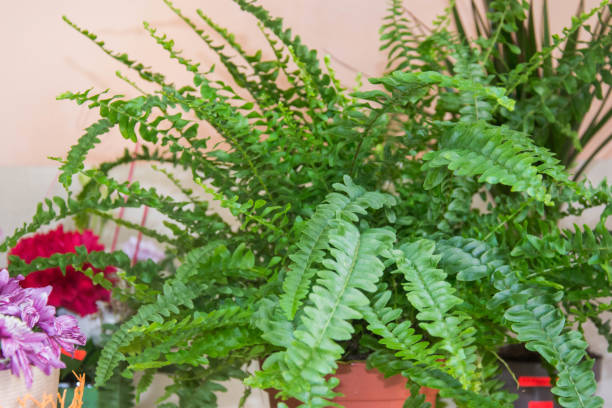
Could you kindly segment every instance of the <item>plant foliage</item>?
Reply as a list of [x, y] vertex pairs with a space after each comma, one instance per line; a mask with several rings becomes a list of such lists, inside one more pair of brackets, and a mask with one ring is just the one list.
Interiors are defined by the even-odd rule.
[[[539, 353], [557, 373], [553, 391], [562, 407], [601, 408], [581, 326], [589, 320], [609, 332], [600, 314], [610, 308], [612, 239], [604, 224], [612, 210], [609, 186], [572, 181], [566, 169], [578, 150], [609, 120], [610, 114], [602, 109], [586, 129], [581, 125], [593, 101], [609, 97], [610, 7], [607, 1], [588, 13], [578, 15], [559, 37], [550, 35], [546, 21], [541, 46], [535, 40], [533, 11], [526, 1], [488, 0], [486, 18], [474, 2], [477, 39], [468, 36], [456, 8], [450, 7], [427, 33], [409, 18], [399, 0], [392, 0], [381, 30], [382, 49], [389, 53], [389, 74], [371, 80], [371, 90], [350, 93], [341, 87], [333, 71], [277, 18], [253, 1], [232, 0], [255, 19], [271, 49], [249, 54], [232, 33], [201, 11], [191, 16], [167, 0], [166, 4], [218, 58], [230, 81], [213, 80], [212, 71], [180, 51], [174, 41], [148, 22], [144, 26], [150, 37], [193, 77], [191, 84], [176, 84], [126, 55], [109, 49], [97, 36], [64, 18], [70, 25], [156, 90], [133, 98], [91, 91], [63, 93], [59, 98], [86, 105], [100, 115], [62, 160], [60, 179], [69, 196], [41, 202], [31, 222], [18, 229], [0, 247], [4, 251], [19, 238], [63, 218], [74, 217], [81, 226], [91, 217], [102, 217], [152, 237], [165, 246], [167, 258], [163, 263], [131, 262], [123, 253], [64, 254], [26, 264], [13, 258], [9, 271], [22, 274], [53, 265], [112, 265], [122, 270], [113, 295], [132, 311], [110, 337], [98, 361], [96, 383], [100, 386], [144, 373], [135, 390], [137, 397], [149, 387], [154, 373], [165, 372], [173, 379], [159, 405], [173, 408], [167, 397], [177, 395], [180, 407], [213, 407], [224, 380], [237, 377], [251, 387], [276, 388], [281, 398], [298, 398], [306, 408], [332, 405], [338, 379], [333, 376], [339, 360], [361, 358], [385, 374], [407, 376], [412, 392], [420, 386], [434, 387], [462, 407], [511, 407], [513, 397], [499, 389], [497, 348], [516, 341]], [[154, 188], [116, 180], [109, 171], [137, 160], [150, 163], [182, 193], [173, 197]], [[85, 170], [84, 160], [111, 129], [118, 129], [125, 139], [144, 144], [143, 151]], [[114, 209], [146, 206], [164, 218], [165, 229], [153, 230], [114, 217]], [[605, 207], [596, 226], [561, 230], [559, 220], [597, 206]], [[210, 211], [208, 199], [231, 212], [232, 222]], [[206, 123], [220, 135], [224, 145], [214, 144], [201, 126]], [[256, 358], [266, 362], [253, 374], [243, 368]], [[121, 385], [116, 396], [131, 400], [134, 390]], [[405, 406], [426, 407], [424, 400], [414, 395]], [[79, 192], [72, 184], [76, 176], [87, 176]], [[487, 202], [480, 208], [472, 203], [479, 194]], [[590, 15], [598, 18], [595, 28], [585, 24]], [[94, 274], [96, 284], [111, 285]], [[578, 32], [592, 34], [585, 43]], [[457, 32], [448, 27], [454, 18]]]

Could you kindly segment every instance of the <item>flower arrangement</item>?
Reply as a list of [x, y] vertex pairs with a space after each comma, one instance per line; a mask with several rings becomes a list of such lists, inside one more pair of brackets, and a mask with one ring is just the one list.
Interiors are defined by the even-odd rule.
[[[36, 271], [30, 274], [21, 282], [21, 286], [35, 288], [50, 285], [52, 289], [49, 296], [49, 304], [56, 307], [63, 307], [82, 316], [90, 315], [98, 311], [97, 301], [110, 301], [110, 290], [94, 284], [90, 278], [77, 271], [71, 265], [66, 267], [64, 274], [59, 266]], [[104, 250], [104, 245], [98, 242], [98, 238], [90, 229], [82, 232], [74, 231], [64, 231], [63, 226], [58, 227], [46, 233], [37, 233], [30, 237], [22, 239], [17, 244], [9, 253], [20, 258], [28, 264], [38, 257], [48, 258], [54, 254], [75, 253], [78, 246], [84, 246], [88, 252]], [[82, 269], [92, 268], [94, 273], [103, 272], [107, 278], [115, 272], [114, 267], [107, 267], [102, 271], [87, 264]]]
[[55, 316], [56, 308], [47, 304], [51, 290], [50, 286], [39, 288], [24, 288], [19, 284], [25, 279], [20, 275], [15, 278], [9, 277], [8, 271], [3, 269], [0, 274], [0, 370], [10, 369], [13, 374], [17, 376], [23, 375], [27, 386], [31, 387], [33, 377], [31, 366], [37, 367], [47, 375], [51, 373], [52, 369], [65, 367], [60, 359], [61, 349], [73, 354], [76, 345], [84, 345], [86, 340], [80, 331], [75, 318], [67, 315]]

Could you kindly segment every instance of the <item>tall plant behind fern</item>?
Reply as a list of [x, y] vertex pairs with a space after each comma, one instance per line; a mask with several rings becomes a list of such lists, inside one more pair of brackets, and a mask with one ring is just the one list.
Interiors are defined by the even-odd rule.
[[[165, 246], [169, 258], [163, 263], [131, 262], [125, 254], [81, 251], [27, 264], [12, 258], [9, 272], [24, 274], [53, 265], [113, 265], [121, 270], [113, 295], [132, 311], [108, 340], [97, 365], [97, 386], [142, 372], [135, 395], [149, 387], [154, 374], [161, 371], [173, 378], [159, 406], [177, 406], [164, 400], [175, 394], [180, 407], [213, 407], [226, 379], [239, 378], [249, 387], [276, 388], [281, 398], [298, 398], [307, 407], [326, 407], [334, 397], [337, 362], [360, 357], [387, 375], [402, 374], [414, 384], [435, 388], [462, 407], [511, 407], [512, 396], [502, 391], [496, 378], [503, 365], [495, 351], [504, 344], [520, 342], [541, 355], [557, 373], [553, 392], [563, 407], [601, 407], [581, 326], [589, 320], [605, 329], [601, 314], [610, 308], [612, 239], [604, 225], [612, 209], [609, 187], [573, 182], [554, 153], [534, 142], [535, 131], [499, 119], [528, 108], [507, 89], [492, 86], [478, 47], [469, 46], [448, 30], [452, 9], [438, 19], [432, 36], [413, 41], [399, 2], [393, 1], [382, 31], [396, 71], [371, 81], [377, 89], [351, 94], [341, 87], [330, 66], [254, 1], [231, 0], [255, 18], [275, 57], [264, 61], [262, 52], [248, 53], [226, 29], [199, 10], [194, 19], [166, 0], [169, 9], [193, 29], [204, 47], [214, 49], [233, 82], [212, 81], [211, 72], [178, 50], [171, 38], [146, 22], [143, 27], [168, 54], [194, 76], [192, 84], [178, 84], [124, 54], [107, 49], [103, 41], [66, 18], [69, 24], [135, 73], [120, 75], [141, 90], [135, 80], [152, 82], [157, 91], [132, 98], [90, 91], [65, 93], [60, 97], [99, 111], [100, 119], [90, 126], [61, 162], [60, 180], [68, 192], [67, 200], [58, 197], [42, 202], [32, 220], [7, 238], [0, 251], [14, 245], [17, 239], [59, 219], [75, 216], [81, 224], [91, 216], [103, 217], [152, 237]], [[82, 162], [109, 130], [117, 127], [125, 138], [155, 146], [87, 170]], [[109, 170], [136, 160], [148, 162], [180, 189], [181, 196], [167, 196], [152, 188], [113, 179]], [[153, 230], [114, 218], [113, 209], [145, 206], [165, 217], [165, 230]], [[558, 219], [601, 205], [605, 207], [596, 228], [558, 229]], [[240, 227], [236, 228], [211, 212], [199, 193], [206, 193], [232, 213]], [[230, 148], [219, 150], [199, 128], [204, 122], [213, 126]], [[472, 208], [472, 198], [479, 193], [488, 201], [487, 212]], [[85, 175], [89, 181], [77, 192], [71, 184], [76, 175]], [[261, 369], [250, 373], [244, 368], [254, 359], [266, 360]], [[180, 180], [185, 171], [198, 191], [186, 187]], [[131, 403], [129, 391], [117, 393], [127, 407]], [[112, 285], [100, 275], [93, 275], [94, 283]], [[449, 63], [448, 74], [439, 73], [440, 62]], [[417, 397], [408, 403], [423, 406]], [[214, 31], [224, 43], [211, 39]]]
[[[469, 0], [470, 15], [461, 14], [458, 2], [449, 1], [449, 9], [456, 31], [455, 41], [442, 43], [446, 54], [436, 50], [440, 44], [436, 39], [448, 33], [436, 27], [422, 35], [418, 30], [424, 26], [410, 17], [399, 0], [394, 0], [382, 38], [383, 48], [389, 50], [389, 69], [431, 69], [452, 73], [459, 69], [459, 62], [452, 56], [461, 48], [468, 46], [472, 49], [474, 63], [480, 65], [487, 83], [506, 88], [508, 96], [519, 102], [513, 112], [501, 109], [493, 113], [494, 123], [507, 125], [530, 134], [536, 143], [549, 149], [566, 167], [575, 167], [575, 180], [581, 176], [595, 157], [612, 139], [612, 135], [607, 134], [612, 116], [610, 101], [612, 80], [610, 58], [612, 54], [611, 6], [609, 1], [603, 1], [593, 10], [585, 11], [584, 0], [576, 1], [576, 14], [565, 18], [573, 23], [559, 34], [551, 33], [550, 10], [556, 2], [542, 1], [540, 10], [535, 10], [535, 2], [523, 0]], [[581, 161], [577, 160], [582, 149], [589, 150]]]

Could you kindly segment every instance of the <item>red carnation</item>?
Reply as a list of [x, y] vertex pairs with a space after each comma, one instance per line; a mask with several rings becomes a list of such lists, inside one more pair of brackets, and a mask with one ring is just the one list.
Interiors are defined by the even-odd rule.
[[[64, 307], [82, 316], [98, 312], [96, 301], [101, 300], [106, 301], [110, 300], [110, 292], [99, 285], [94, 285], [90, 278], [75, 270], [72, 266], [67, 266], [65, 276], [58, 267], [42, 270], [31, 273], [21, 282], [21, 287], [40, 287], [51, 285], [52, 290], [49, 296], [48, 304], [58, 307]], [[61, 224], [58, 228], [47, 233], [40, 233], [28, 238], [21, 239], [15, 247], [8, 254], [18, 256], [28, 264], [37, 257], [49, 257], [56, 253], [75, 253], [76, 246], [85, 246], [88, 252], [104, 250], [104, 246], [98, 242], [98, 237], [88, 230], [81, 232], [64, 232]], [[116, 270], [108, 266], [103, 272], [107, 278]], [[91, 264], [84, 264], [83, 269], [91, 268]], [[100, 269], [93, 268], [94, 272], [100, 272]]]

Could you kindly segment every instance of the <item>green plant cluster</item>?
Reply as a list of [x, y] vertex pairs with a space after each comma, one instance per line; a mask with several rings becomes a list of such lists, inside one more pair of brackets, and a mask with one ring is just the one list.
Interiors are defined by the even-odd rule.
[[[608, 81], [610, 29], [608, 1], [574, 20], [571, 27], [539, 48], [523, 42], [525, 18], [532, 31], [532, 9], [519, 0], [490, 0], [487, 21], [479, 20], [479, 38], [474, 42], [448, 28], [456, 10], [451, 6], [428, 33], [415, 35], [399, 0], [392, 1], [380, 35], [393, 72], [371, 80], [373, 90], [349, 92], [341, 86], [327, 59], [322, 66], [318, 55], [254, 1], [232, 0], [256, 19], [274, 58], [247, 52], [228, 31], [199, 10], [197, 22], [163, 0], [218, 57], [233, 83], [211, 80], [212, 67], [205, 69], [177, 49], [174, 41], [145, 22], [145, 28], [170, 57], [193, 74], [193, 83], [180, 86], [126, 55], [112, 51], [92, 33], [68, 23], [143, 79], [156, 85], [156, 91], [133, 98], [89, 91], [61, 95], [98, 112], [100, 116], [61, 161], [61, 179], [69, 198], [56, 197], [40, 205], [32, 221], [5, 240], [0, 249], [5, 251], [24, 235], [69, 216], [83, 225], [89, 216], [101, 216], [143, 233], [166, 245], [167, 261], [131, 264], [125, 255], [77, 252], [27, 264], [11, 259], [10, 272], [23, 274], [55, 263], [120, 267], [122, 284], [114, 287], [114, 295], [134, 311], [112, 334], [98, 360], [95, 384], [120, 383], [123, 406], [129, 406], [132, 393], [121, 379], [142, 371], [135, 395], [147, 390], [156, 372], [166, 372], [173, 380], [159, 406], [176, 407], [165, 399], [175, 393], [179, 407], [213, 407], [226, 379], [239, 378], [249, 387], [278, 389], [280, 398], [298, 398], [307, 408], [333, 405], [337, 361], [363, 358], [386, 375], [401, 374], [409, 379], [413, 391], [422, 386], [435, 388], [462, 407], [512, 407], [513, 396], [503, 391], [497, 377], [504, 363], [496, 352], [502, 345], [519, 342], [539, 353], [555, 373], [553, 392], [562, 407], [602, 408], [604, 402], [594, 394], [596, 385], [581, 326], [590, 321], [609, 333], [601, 313], [610, 310], [612, 238], [604, 224], [612, 210], [611, 187], [572, 181], [566, 169], [574, 151], [553, 148], [572, 139], [592, 101]], [[133, 161], [149, 162], [181, 190], [181, 197], [167, 196], [154, 189], [112, 179], [109, 170]], [[89, 170], [83, 165], [88, 153], [114, 127], [127, 139], [156, 146]], [[114, 208], [147, 206], [165, 218], [165, 231], [155, 231], [112, 217]], [[558, 220], [598, 206], [605, 207], [596, 226], [562, 230]], [[234, 215], [237, 225], [231, 225], [209, 210], [204, 192]], [[200, 127], [205, 121], [216, 130], [227, 147], [215, 146]], [[594, 32], [589, 47], [578, 48], [579, 29]], [[78, 175], [88, 176], [83, 189], [73, 193], [72, 181]], [[252, 360], [265, 360], [261, 369], [250, 373], [246, 367]], [[590, 15], [598, 17], [598, 28], [590, 31], [584, 23]], [[179, 182], [186, 173], [198, 187], [196, 192]], [[414, 396], [405, 406], [426, 407], [422, 397]], [[574, 107], [571, 115], [560, 115], [568, 102]], [[551, 60], [563, 43], [564, 56]], [[603, 53], [603, 59], [591, 58], [590, 51]], [[95, 283], [109, 284], [94, 274]], [[485, 203], [475, 207], [477, 196]]]
[[[530, 134], [537, 143], [548, 148], [567, 166], [577, 165], [574, 178], [581, 176], [597, 154], [612, 140], [612, 136], [603, 133], [612, 116], [608, 102], [610, 98], [612, 80], [610, 60], [612, 53], [612, 36], [610, 32], [611, 13], [597, 8], [585, 14], [584, 1], [577, 2], [577, 13], [572, 19], [572, 24], [559, 35], [552, 34], [549, 21], [549, 1], [542, 2], [540, 23], [536, 20], [533, 1], [481, 1], [471, 0], [472, 17], [474, 22], [472, 29], [476, 32], [481, 61], [487, 75], [491, 75], [491, 83], [506, 88], [509, 96], [517, 101], [517, 108], [512, 112], [499, 112], [494, 119], [495, 123], [503, 123]], [[457, 7], [453, 7], [453, 20], [463, 42], [469, 40], [466, 16], [461, 17]], [[582, 162], [577, 163], [578, 154], [588, 145], [589, 153]], [[590, 111], [594, 111], [594, 115], [586, 115]], [[480, 10], [487, 10], [486, 16]]]

